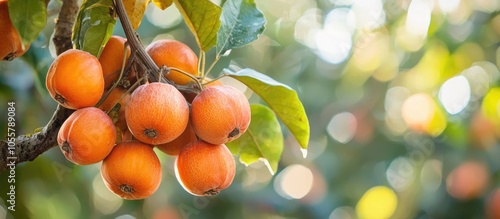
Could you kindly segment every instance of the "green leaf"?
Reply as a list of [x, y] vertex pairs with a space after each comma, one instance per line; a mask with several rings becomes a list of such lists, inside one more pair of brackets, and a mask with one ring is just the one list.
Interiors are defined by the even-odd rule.
[[[267, 76], [252, 69], [243, 69], [235, 73], [227, 69], [224, 69], [227, 75], [234, 78], [243, 83], [251, 89], [263, 99], [282, 121], [296, 138], [302, 149], [306, 149], [307, 149], [310, 133], [309, 122], [304, 108], [295, 90], [286, 85], [279, 82]], [[304, 155], [305, 157], [307, 151], [303, 150]]]
[[173, 0], [180, 12], [183, 16], [186, 23], [195, 36], [197, 42], [199, 46], [203, 51], [207, 51], [216, 44], [217, 36], [217, 32], [220, 26], [220, 22], [221, 8], [217, 5], [213, 3], [209, 0]]
[[170, 6], [173, 2], [173, 0], [152, 0], [152, 1], [156, 6], [162, 10], [164, 10]]
[[251, 123], [245, 133], [235, 140], [226, 144], [233, 154], [239, 155], [241, 163], [248, 165], [262, 159], [272, 174], [276, 173], [283, 149], [284, 145], [283, 137], [279, 121], [273, 111], [269, 108], [263, 105], [257, 104], [251, 104]]
[[36, 39], [42, 30], [45, 26], [47, 21], [47, 12], [46, 5], [44, 0], [9, 0], [8, 2], [9, 16], [14, 26], [18, 32], [21, 38], [23, 45], [28, 45]]
[[73, 31], [72, 41], [76, 49], [87, 51], [97, 57], [99, 57], [105, 44], [113, 32], [114, 26], [116, 22], [116, 18], [113, 6], [113, 0], [85, 0], [81, 6], [78, 15]]
[[231, 49], [243, 46], [256, 40], [260, 34], [262, 34], [265, 28], [266, 21], [263, 14], [257, 8], [253, 0], [229, 0], [223, 5], [221, 19], [221, 26], [217, 35], [217, 54], [220, 55]]

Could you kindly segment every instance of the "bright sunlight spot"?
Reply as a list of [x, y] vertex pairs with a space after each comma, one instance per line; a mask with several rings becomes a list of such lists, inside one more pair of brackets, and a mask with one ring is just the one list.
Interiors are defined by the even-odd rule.
[[413, 130], [419, 132], [423, 132], [435, 136], [439, 135], [446, 127], [446, 118], [440, 110], [437, 105], [432, 98], [432, 97], [427, 94], [423, 93], [419, 93], [411, 96], [405, 100], [402, 106], [402, 116], [409, 128]]
[[442, 172], [443, 164], [440, 160], [432, 159], [434, 160], [430, 160], [426, 161], [422, 167], [420, 179], [422, 187], [425, 191], [431, 192], [435, 192], [441, 185], [442, 179]]
[[376, 186], [366, 191], [359, 201], [356, 206], [356, 211], [359, 219], [386, 219], [391, 217], [394, 213], [396, 209], [398, 200], [397, 196], [395, 192], [389, 188], [384, 186]]
[[153, 4], [148, 4], [146, 12], [146, 17], [149, 21], [151, 23], [156, 26], [160, 28], [169, 28], [174, 26], [178, 24], [182, 21], [182, 18], [180, 13], [175, 6], [176, 5], [172, 5], [172, 7], [168, 7], [167, 9], [163, 10], [160, 9]]
[[330, 213], [329, 219], [354, 219], [356, 218], [354, 209], [351, 207], [347, 206], [344, 206], [336, 208], [331, 214]]
[[415, 178], [415, 171], [413, 166], [407, 157], [400, 157], [393, 160], [390, 165], [386, 172], [386, 176], [389, 183], [396, 191], [402, 191], [408, 188], [411, 184]]
[[313, 175], [309, 168], [302, 165], [295, 164], [289, 166], [280, 173], [276, 178], [274, 182], [274, 187], [277, 193], [283, 197], [289, 199], [300, 199], [307, 195], [310, 191], [312, 187], [313, 183]]
[[407, 32], [417, 36], [426, 36], [430, 25], [431, 20], [431, 16], [432, 6], [430, 1], [424, 0], [412, 0], [409, 7], [405, 26]]
[[347, 143], [353, 138], [357, 128], [357, 121], [354, 115], [348, 112], [344, 112], [336, 115], [332, 118], [328, 124], [327, 129], [328, 132], [331, 137], [341, 143], [345, 144]]
[[461, 0], [439, 0], [438, 3], [439, 3], [439, 7], [443, 12], [447, 13], [452, 12], [457, 9], [459, 5]]
[[471, 91], [469, 83], [467, 79], [463, 76], [458, 76], [449, 79], [442, 85], [439, 91], [439, 99], [447, 112], [451, 114], [456, 114], [462, 111], [468, 104], [470, 100], [471, 95]]

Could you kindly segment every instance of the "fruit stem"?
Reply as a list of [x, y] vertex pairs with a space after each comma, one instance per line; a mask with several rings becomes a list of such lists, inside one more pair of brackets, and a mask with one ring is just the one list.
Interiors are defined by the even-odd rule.
[[132, 27], [131, 23], [127, 16], [122, 0], [113, 0], [115, 7], [117, 13], [125, 33], [127, 40], [130, 44], [132, 50], [136, 52], [147, 68], [152, 70], [151, 73], [153, 74], [147, 74], [151, 81], [155, 81], [158, 77], [160, 69], [154, 62], [151, 57], [147, 54], [140, 42], [139, 36]]
[[202, 84], [202, 85], [206, 86], [206, 85], [216, 81], [228, 75], [226, 74], [222, 74], [222, 75], [216, 78]]
[[[127, 51], [126, 48], [128, 45], [128, 40], [124, 45], [124, 53], [122, 62], [122, 66], [120, 72], [119, 78], [115, 81], [117, 82], [113, 84], [106, 92], [95, 106], [95, 107], [99, 107], [107, 98], [111, 92], [113, 90], [117, 87], [119, 83], [122, 79], [125, 71], [123, 70], [126, 68], [125, 66], [127, 62], [126, 61], [126, 55]], [[128, 64], [131, 65], [130, 63], [132, 63], [133, 59], [134, 59], [132, 55], [129, 59], [129, 60]], [[114, 107], [121, 99], [116, 103], [115, 103], [111, 109], [114, 108]]]
[[206, 74], [210, 74], [210, 73], [215, 66], [218, 61], [219, 61], [221, 56], [216, 56], [215, 60], [213, 61], [209, 67], [206, 72], [208, 73]]
[[202, 85], [200, 81], [200, 80], [193, 75], [183, 70], [173, 67], [168, 67], [171, 71], [173, 71], [171, 70], [177, 71], [188, 77], [192, 80], [195, 81], [198, 86], [202, 91], [203, 89]]

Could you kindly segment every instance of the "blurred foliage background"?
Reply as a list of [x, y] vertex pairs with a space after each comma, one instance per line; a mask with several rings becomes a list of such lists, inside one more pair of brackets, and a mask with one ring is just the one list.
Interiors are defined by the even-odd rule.
[[[16, 212], [7, 211], [8, 172], [0, 174], [0, 218], [164, 218], [323, 218], [336, 219], [377, 218], [500, 218], [500, 46], [500, 1], [494, 0], [256, 0], [267, 20], [265, 34], [252, 44], [232, 51], [229, 56], [222, 58], [211, 73], [214, 78], [228, 65], [253, 68], [297, 89], [308, 114], [312, 131], [307, 158], [303, 158], [295, 139], [285, 130], [285, 147], [278, 173], [273, 177], [262, 163], [249, 166], [238, 164], [236, 177], [231, 187], [213, 198], [193, 197], [183, 190], [173, 175], [173, 158], [156, 151], [163, 163], [163, 180], [160, 188], [153, 196], [141, 201], [124, 201], [107, 190], [99, 174], [100, 165], [76, 166], [67, 161], [57, 148], [53, 148], [33, 161], [19, 164], [16, 169]], [[51, 0], [47, 27], [23, 57], [11, 62], [0, 62], [0, 71], [0, 124], [7, 124], [7, 101], [16, 101], [17, 135], [33, 133], [36, 128], [44, 126], [51, 117], [56, 105], [45, 89], [45, 75], [55, 53], [51, 39], [55, 19], [61, 3]], [[138, 31], [145, 45], [159, 38], [173, 38], [183, 41], [196, 50], [196, 43], [174, 6], [162, 11], [150, 4]], [[117, 23], [114, 34], [124, 36], [121, 26]], [[0, 132], [5, 137], [6, 125], [1, 125]], [[208, 63], [214, 54], [208, 53]]]

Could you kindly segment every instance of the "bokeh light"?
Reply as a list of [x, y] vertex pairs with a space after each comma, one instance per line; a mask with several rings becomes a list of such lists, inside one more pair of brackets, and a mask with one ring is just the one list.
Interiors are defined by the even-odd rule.
[[295, 164], [287, 167], [281, 172], [278, 175], [275, 179], [274, 184], [274, 188], [277, 193], [283, 197], [289, 199], [300, 199], [306, 196], [310, 192], [313, 185], [314, 180], [313, 175], [310, 169], [302, 165]]
[[359, 219], [387, 219], [391, 217], [394, 213], [396, 209], [398, 203], [398, 199], [396, 193], [388, 187], [382, 186], [376, 186], [366, 191], [356, 205], [356, 209], [357, 215]]
[[386, 172], [386, 177], [390, 185], [397, 191], [403, 191], [409, 187], [413, 182], [415, 178], [415, 170], [412, 164], [408, 158], [404, 157], [400, 157], [393, 160], [389, 166]]
[[451, 114], [456, 114], [460, 112], [465, 109], [469, 102], [471, 97], [471, 92], [469, 83], [467, 79], [463, 76], [458, 76], [449, 79], [442, 85], [439, 91], [439, 99], [447, 112]]
[[463, 163], [457, 167], [447, 176], [446, 183], [446, 188], [449, 194], [454, 197], [458, 199], [466, 200], [476, 198], [482, 195], [490, 182], [489, 174], [486, 166], [482, 163], [475, 161], [469, 161], [464, 163]]
[[331, 137], [337, 141], [344, 144], [349, 142], [354, 136], [356, 132], [357, 128], [357, 122], [356, 118], [352, 113], [346, 112], [342, 112], [332, 117], [332, 118], [328, 124], [327, 129], [328, 132]]
[[446, 127], [446, 117], [442, 114], [444, 114], [434, 101], [432, 97], [427, 94], [423, 93], [417, 93], [407, 98], [404, 102], [402, 106], [402, 116], [408, 127], [415, 131], [429, 134], [433, 136], [437, 136], [443, 132]]

